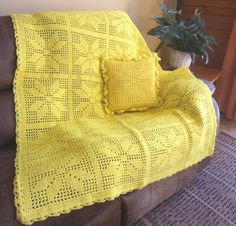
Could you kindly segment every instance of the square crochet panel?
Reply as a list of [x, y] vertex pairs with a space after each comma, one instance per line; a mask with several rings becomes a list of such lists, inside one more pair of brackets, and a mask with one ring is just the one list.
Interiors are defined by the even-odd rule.
[[114, 59], [112, 58], [108, 59], [102, 58], [101, 63], [101, 68], [104, 81], [104, 95], [103, 102], [104, 108], [107, 114], [122, 113], [126, 111], [141, 111], [158, 105], [160, 101], [158, 90], [159, 85], [158, 76], [158, 71], [156, 67], [157, 61], [157, 57], [154, 53], [149, 56], [146, 55], [133, 58]]

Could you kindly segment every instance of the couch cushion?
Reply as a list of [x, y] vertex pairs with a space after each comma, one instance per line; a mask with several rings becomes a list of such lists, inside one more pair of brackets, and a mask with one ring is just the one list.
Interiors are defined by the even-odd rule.
[[148, 55], [140, 56], [135, 58], [131, 57], [118, 58], [102, 58], [101, 63], [101, 69], [103, 77], [104, 83], [104, 90], [103, 105], [105, 110], [107, 114], [120, 113], [127, 111], [141, 111], [158, 105], [160, 101], [158, 85], [159, 88], [159, 73], [156, 67], [157, 63], [157, 55], [153, 53], [152, 55]]
[[[144, 188], [145, 189], [135, 191], [122, 196], [114, 201], [98, 204], [86, 207], [79, 210], [73, 211], [68, 214], [62, 215], [58, 217], [53, 217], [41, 222], [34, 223], [33, 226], [79, 226], [77, 225], [84, 226], [116, 226], [120, 225], [121, 211], [120, 199], [122, 204], [122, 225], [129, 225], [137, 220], [143, 215], [187, 184], [190, 183], [196, 174], [196, 172], [202, 170], [209, 162], [210, 158], [206, 158], [198, 164], [186, 170], [176, 174], [166, 179], [152, 184]], [[15, 172], [14, 163], [16, 144], [12, 144], [0, 149], [0, 201], [0, 222], [6, 226], [18, 226], [22, 225], [16, 219], [16, 210], [14, 206], [13, 185], [13, 179]]]
[[4, 147], [3, 146], [15, 141], [15, 126], [16, 128], [15, 119], [15, 112], [14, 99], [12, 89], [7, 89], [9, 90], [4, 90], [0, 91], [0, 101], [1, 105], [0, 110], [0, 147]]
[[16, 67], [16, 52], [15, 43], [14, 32], [11, 17], [9, 16], [5, 16], [7, 17], [0, 17], [0, 69], [1, 67], [0, 76], [0, 90], [11, 88], [13, 84], [13, 80]]
[[11, 144], [3, 148], [0, 148], [0, 173], [1, 171], [0, 178], [0, 186], [7, 183], [12, 182], [15, 174], [14, 162], [15, 158], [16, 150], [16, 144], [14, 143]]
[[147, 186], [141, 190], [137, 190], [133, 192], [121, 197], [122, 210], [122, 225], [130, 225], [136, 221], [146, 213], [157, 206], [159, 204], [172, 195], [176, 192], [178, 184], [179, 175], [178, 173], [174, 175], [158, 182], [151, 184]]
[[122, 226], [129, 226], [140, 218], [145, 214], [171, 196], [183, 188], [187, 185], [193, 180], [197, 173], [201, 171], [209, 163], [211, 158], [207, 157], [197, 164], [194, 165], [185, 170], [182, 171], [172, 176], [159, 181], [154, 183], [147, 186], [141, 190], [137, 190], [126, 195], [121, 196], [122, 216], [121, 223], [122, 221]]
[[[120, 200], [115, 200], [115, 201], [98, 204], [94, 204], [94, 205], [83, 208], [80, 210], [73, 211], [68, 214], [61, 215], [57, 217], [52, 217], [47, 219], [43, 221], [32, 224], [32, 226], [92, 226], [120, 226], [120, 214], [121, 216]], [[1, 199], [0, 206], [0, 225], [9, 226], [20, 226], [23, 225], [19, 223], [16, 218], [16, 210], [14, 204], [13, 190], [13, 186], [12, 181], [8, 183], [0, 186], [0, 201]]]
[[[69, 214], [61, 215], [57, 217], [48, 218], [47, 220], [33, 224], [33, 226], [76, 226], [92, 226], [90, 225], [97, 226], [120, 226], [121, 210], [120, 200], [116, 198], [116, 200], [109, 202], [97, 204], [83, 208], [79, 210], [70, 212]], [[14, 205], [13, 186], [13, 180], [15, 172], [14, 164], [14, 160], [16, 151], [16, 144], [12, 144], [8, 146], [0, 149], [0, 208], [0, 225], [9, 226], [18, 226], [22, 225], [16, 219], [16, 210]]]

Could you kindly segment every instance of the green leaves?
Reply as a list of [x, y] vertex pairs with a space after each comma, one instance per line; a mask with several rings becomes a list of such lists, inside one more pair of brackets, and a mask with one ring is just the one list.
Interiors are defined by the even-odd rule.
[[161, 27], [159, 26], [152, 28], [151, 30], [147, 32], [148, 35], [157, 36], [161, 36], [163, 32]]
[[160, 7], [164, 14], [173, 15], [177, 15], [175, 14], [180, 15], [182, 14], [182, 11], [181, 10], [177, 11], [176, 9], [169, 8], [168, 6], [163, 3], [160, 3]]
[[170, 24], [167, 19], [159, 16], [157, 16], [152, 19], [154, 20], [159, 24], [163, 26], [170, 25]]
[[[160, 26], [157, 26], [148, 31], [148, 35], [157, 36], [162, 40], [162, 43], [164, 43], [168, 46], [174, 49], [191, 53], [192, 59], [194, 63], [196, 56], [198, 56], [206, 63], [208, 63], [209, 59], [207, 50], [213, 51], [212, 45], [216, 44], [214, 37], [206, 35], [201, 31], [205, 26], [205, 21], [201, 19], [201, 12], [197, 9], [196, 9], [192, 19], [188, 21], [181, 19], [182, 11], [177, 11], [176, 9], [172, 9], [162, 3], [160, 6], [164, 14], [164, 17], [157, 16], [152, 19]], [[159, 47], [156, 49], [159, 50]]]

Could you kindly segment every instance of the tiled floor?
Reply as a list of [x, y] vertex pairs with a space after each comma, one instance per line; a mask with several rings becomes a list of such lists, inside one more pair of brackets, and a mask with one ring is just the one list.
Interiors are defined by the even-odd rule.
[[236, 121], [233, 121], [225, 118], [224, 114], [221, 114], [220, 127], [220, 131], [222, 131], [228, 134], [232, 137], [236, 138]]

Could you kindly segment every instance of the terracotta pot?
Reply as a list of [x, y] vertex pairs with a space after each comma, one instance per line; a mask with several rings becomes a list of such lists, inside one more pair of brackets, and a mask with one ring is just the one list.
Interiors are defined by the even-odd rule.
[[191, 54], [187, 52], [184, 52], [173, 49], [170, 49], [169, 58], [169, 66], [172, 68], [178, 68], [182, 66], [188, 67], [190, 66], [192, 61], [191, 56]]

